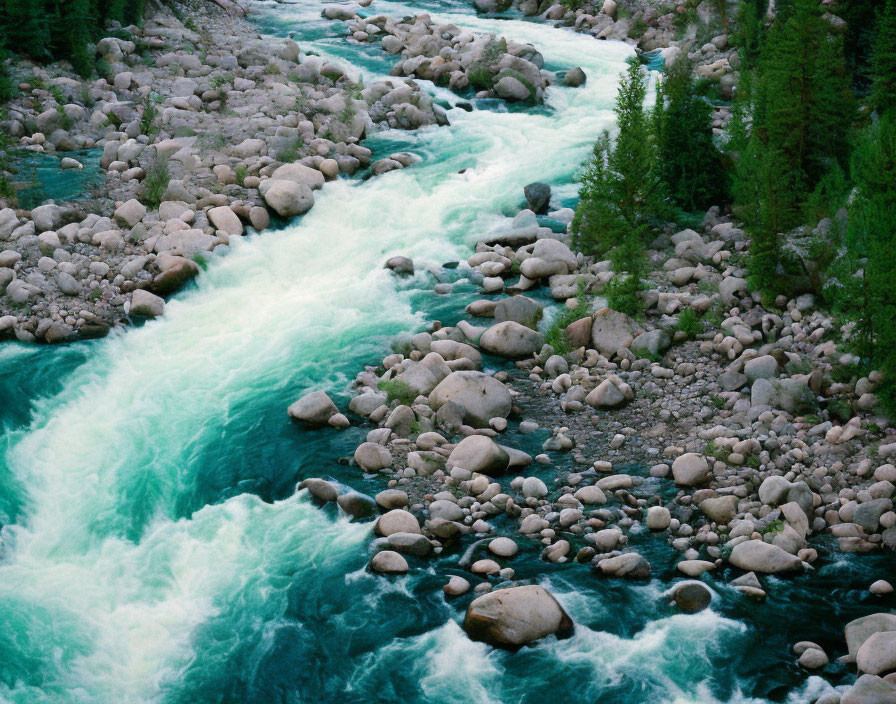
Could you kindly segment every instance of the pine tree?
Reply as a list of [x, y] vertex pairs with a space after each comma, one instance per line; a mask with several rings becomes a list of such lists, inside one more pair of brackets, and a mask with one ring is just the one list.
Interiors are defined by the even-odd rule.
[[571, 228], [574, 246], [584, 252], [601, 256], [609, 254], [613, 262], [614, 277], [608, 290], [610, 306], [632, 315], [642, 307], [637, 293], [644, 288], [643, 277], [646, 267], [643, 251], [644, 242], [651, 230], [651, 219], [664, 209], [661, 184], [655, 168], [657, 162], [650, 118], [646, 113], [643, 105], [646, 93], [646, 81], [640, 68], [633, 63], [621, 81], [615, 108], [619, 133], [613, 146], [606, 131], [597, 141], [592, 155], [581, 178], [580, 201]]
[[5, 5], [7, 26], [5, 30], [7, 46], [10, 50], [25, 54], [37, 60], [47, 60], [51, 59], [49, 29], [46, 18], [44, 3], [40, 0], [6, 0]]
[[720, 154], [713, 141], [711, 104], [695, 93], [695, 85], [690, 66], [686, 60], [679, 60], [670, 71], [660, 91], [654, 114], [654, 131], [656, 135], [658, 170], [666, 190], [678, 207], [690, 212], [706, 209], [722, 200], [726, 194], [726, 180]]
[[734, 189], [736, 200], [753, 234], [750, 273], [753, 283], [770, 293], [783, 274], [776, 240], [779, 233], [787, 231], [801, 222], [805, 202], [820, 181], [838, 165], [845, 166], [850, 146], [849, 134], [854, 108], [849, 76], [842, 50], [842, 39], [835, 35], [828, 21], [822, 17], [816, 0], [792, 0], [784, 13], [780, 11], [764, 45], [758, 68], [752, 112], [752, 123], [749, 147], [739, 153]]
[[896, 108], [896, 0], [887, 0], [878, 17], [877, 34], [874, 49], [872, 63], [873, 84], [872, 91], [872, 101], [877, 110], [882, 112], [892, 108]]
[[846, 296], [841, 305], [851, 312], [858, 311], [858, 331], [855, 342], [860, 353], [869, 357], [884, 372], [885, 382], [877, 392], [885, 411], [896, 415], [896, 246], [896, 189], [892, 188], [896, 180], [896, 111], [890, 111], [869, 127], [857, 146], [852, 159], [851, 172], [856, 188], [854, 199], [850, 207], [847, 237], [847, 251], [854, 266], [861, 267], [863, 275], [858, 281], [847, 280]]
[[643, 107], [646, 90], [646, 80], [639, 66], [633, 63], [621, 81], [615, 109], [618, 127], [618, 133], [615, 145], [610, 145], [609, 135], [604, 134], [596, 143], [594, 153], [581, 178], [580, 201], [572, 226], [573, 242], [583, 251], [596, 254], [605, 254], [624, 238], [632, 237], [642, 243], [650, 229], [650, 219], [663, 208], [660, 182], [657, 175], [654, 142], [651, 136], [650, 120]]
[[767, 0], [740, 0], [733, 42], [738, 47], [741, 64], [740, 68], [742, 73], [754, 67], [760, 55], [763, 38], [763, 25], [768, 6]]

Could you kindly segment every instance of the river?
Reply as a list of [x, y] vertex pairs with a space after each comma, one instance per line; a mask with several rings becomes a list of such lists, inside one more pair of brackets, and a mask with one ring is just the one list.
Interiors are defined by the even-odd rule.
[[[470, 112], [453, 106], [460, 99], [430, 86], [449, 107], [450, 127], [379, 134], [366, 143], [379, 155], [408, 150], [422, 158], [414, 167], [368, 180], [342, 180], [328, 184], [309, 213], [284, 229], [235, 241], [226, 253], [214, 256], [196, 283], [169, 302], [163, 318], [101, 340], [45, 349], [11, 342], [0, 347], [0, 548], [0, 701], [21, 703], [52, 702], [538, 702], [563, 696], [600, 703], [803, 701], [827, 685], [798, 671], [788, 650], [796, 640], [811, 639], [837, 650], [845, 620], [869, 612], [861, 593], [875, 560], [825, 559], [813, 579], [768, 580], [769, 601], [760, 606], [719, 584], [711, 610], [690, 616], [675, 614], [661, 597], [674, 575], [672, 550], [647, 536], [632, 536], [654, 565], [656, 579], [636, 585], [598, 578], [583, 565], [541, 563], [534, 545], [509, 562], [521, 577], [535, 579], [555, 592], [578, 625], [572, 639], [548, 641], [513, 654], [468, 641], [459, 626], [467, 599], [446, 603], [440, 587], [457, 568], [458, 551], [415, 566], [406, 578], [380, 578], [365, 572], [371, 527], [319, 509], [293, 489], [306, 476], [329, 476], [370, 494], [384, 487], [337, 460], [352, 453], [365, 429], [304, 431], [289, 423], [284, 409], [304, 391], [321, 388], [346, 403], [348, 383], [358, 370], [382, 357], [394, 335], [434, 318], [452, 324], [476, 288], [462, 285], [453, 297], [435, 296], [426, 267], [465, 258], [478, 237], [502, 224], [519, 209], [523, 185], [536, 180], [552, 183], [563, 197], [575, 197], [574, 174], [601, 130], [612, 126], [615, 86], [632, 48], [517, 18], [481, 19], [462, 4], [423, 2], [412, 5], [378, 0], [370, 10], [399, 16], [423, 10], [469, 28], [535, 44], [552, 70], [582, 66], [589, 78], [583, 89], [552, 87], [545, 106], [523, 111], [480, 105]], [[351, 63], [365, 80], [388, 75], [391, 59], [375, 48], [347, 44], [340, 25], [320, 18], [320, 3], [303, 0], [295, 4], [255, 3], [255, 18], [262, 32], [295, 38], [302, 47]], [[386, 257], [407, 254], [419, 265], [416, 278], [401, 283], [381, 268]], [[542, 441], [510, 431], [518, 447]]]

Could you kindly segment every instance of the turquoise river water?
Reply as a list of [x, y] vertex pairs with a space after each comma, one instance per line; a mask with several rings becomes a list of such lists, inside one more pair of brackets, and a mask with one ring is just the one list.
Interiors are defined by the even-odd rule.
[[[589, 80], [583, 89], [550, 88], [545, 108], [507, 111], [482, 104], [471, 112], [449, 108], [450, 127], [378, 135], [367, 143], [379, 154], [402, 149], [423, 157], [418, 165], [373, 179], [335, 181], [319, 193], [315, 209], [283, 230], [245, 238], [212, 260], [195, 285], [170, 301], [164, 318], [106, 339], [47, 349], [7, 342], [0, 352], [0, 701], [21, 703], [388, 702], [505, 703], [554, 701], [561, 697], [604, 704], [802, 701], [855, 677], [835, 663], [821, 676], [807, 679], [788, 650], [797, 640], [812, 639], [840, 655], [844, 622], [882, 607], [868, 602], [867, 584], [894, 569], [879, 558], [852, 559], [823, 551], [814, 576], [767, 581], [769, 600], [760, 606], [724, 586], [724, 573], [708, 580], [715, 593], [712, 609], [690, 616], [673, 613], [661, 595], [675, 578], [674, 555], [661, 541], [637, 534], [631, 540], [653, 563], [655, 579], [638, 585], [599, 578], [585, 565], [540, 563], [533, 545], [508, 562], [522, 579], [535, 579], [555, 592], [578, 626], [572, 639], [550, 639], [512, 655], [468, 640], [458, 625], [470, 597], [447, 603], [440, 589], [464, 550], [450, 551], [398, 578], [374, 577], [365, 571], [372, 526], [317, 508], [293, 487], [305, 476], [329, 476], [370, 494], [384, 487], [344, 464], [366, 429], [304, 431], [287, 422], [286, 405], [309, 389], [324, 388], [345, 403], [347, 384], [358, 370], [382, 357], [394, 335], [436, 318], [452, 324], [473, 288], [449, 301], [434, 295], [426, 267], [466, 257], [477, 237], [505, 222], [520, 206], [522, 186], [537, 179], [557, 185], [562, 198], [575, 196], [574, 173], [602, 128], [611, 127], [616, 82], [632, 49], [508, 15], [482, 19], [461, 4], [376, 2], [369, 11], [402, 15], [425, 11], [475, 30], [496, 32], [537, 45], [551, 70], [583, 65]], [[391, 60], [375, 48], [346, 44], [339, 23], [323, 21], [317, 1], [255, 4], [260, 30], [352, 64], [364, 79], [388, 75]], [[396, 283], [381, 267], [395, 253], [414, 257], [420, 272], [412, 282]], [[507, 441], [532, 451], [546, 436], [522, 436], [511, 429]], [[452, 106], [458, 97], [430, 88]]]

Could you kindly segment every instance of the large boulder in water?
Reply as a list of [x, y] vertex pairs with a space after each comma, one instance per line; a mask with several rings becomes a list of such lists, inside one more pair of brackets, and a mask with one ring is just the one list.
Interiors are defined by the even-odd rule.
[[676, 585], [673, 589], [671, 595], [674, 602], [684, 613], [696, 613], [708, 607], [712, 598], [712, 593], [702, 582], [696, 581], [686, 581]]
[[554, 634], [561, 638], [571, 636], [574, 628], [573, 622], [553, 596], [541, 586], [527, 585], [492, 591], [477, 598], [469, 605], [462, 626], [471, 639], [502, 648], [514, 649]]
[[409, 567], [405, 558], [397, 552], [389, 550], [385, 550], [376, 554], [371, 560], [369, 566], [371, 571], [383, 574], [404, 574], [408, 572]]
[[300, 421], [315, 425], [325, 425], [331, 417], [339, 412], [336, 406], [324, 391], [317, 391], [305, 395], [300, 399], [289, 406], [287, 410], [289, 417], [296, 421]]
[[289, 217], [306, 213], [314, 204], [314, 198], [311, 188], [304, 184], [286, 180], [273, 180], [265, 181], [266, 186], [261, 189], [262, 195], [266, 203], [282, 217]]
[[539, 214], [547, 212], [551, 196], [551, 187], [547, 184], [536, 182], [524, 186], [524, 194], [527, 202], [530, 208], [534, 213]]
[[846, 692], [840, 700], [840, 704], [896, 704], [896, 686], [877, 676], [864, 673], [856, 682], [851, 689]]
[[421, 532], [419, 524], [416, 517], [408, 511], [401, 509], [394, 509], [379, 517], [375, 525], [375, 532], [379, 535], [386, 537], [396, 533], [405, 533], [420, 534]]
[[436, 411], [449, 402], [453, 402], [464, 408], [464, 421], [472, 426], [481, 428], [488, 427], [489, 420], [496, 417], [507, 418], [512, 408], [510, 392], [503, 383], [484, 373], [475, 371], [458, 371], [450, 374], [434, 388], [429, 397], [429, 405]]
[[778, 546], [766, 543], [761, 540], [748, 540], [737, 545], [733, 548], [729, 560], [731, 564], [743, 570], [771, 574], [799, 570], [803, 562], [797, 557], [787, 552]]
[[884, 675], [896, 669], [896, 631], [877, 632], [869, 637], [857, 652], [856, 661], [859, 670], [872, 675]]
[[483, 333], [479, 341], [481, 348], [495, 355], [512, 359], [525, 358], [533, 355], [540, 350], [544, 343], [544, 338], [542, 334], [525, 326], [513, 321], [506, 321], [492, 326]]
[[632, 552], [601, 560], [598, 564], [598, 567], [602, 573], [610, 576], [621, 577], [629, 579], [648, 579], [651, 574], [651, 567], [648, 561], [644, 557], [637, 553]]
[[863, 644], [873, 635], [880, 632], [896, 631], [896, 614], [881, 612], [853, 620], [845, 626], [845, 638], [850, 656], [856, 656]]

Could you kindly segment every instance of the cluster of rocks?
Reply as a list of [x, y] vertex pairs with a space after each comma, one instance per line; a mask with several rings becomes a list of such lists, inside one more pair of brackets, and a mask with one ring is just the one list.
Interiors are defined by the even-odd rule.
[[[646, 314], [637, 321], [607, 307], [600, 294], [613, 277], [612, 264], [571, 251], [568, 235], [540, 225], [535, 211], [568, 224], [572, 211], [552, 208], [549, 186], [532, 183], [524, 192], [528, 204], [505, 229], [485, 235], [459, 272], [461, 282], [475, 282], [487, 296], [466, 306], [468, 318], [449, 328], [435, 321], [357, 377], [347, 416], [327, 399], [327, 413], [316, 419], [290, 414], [301, 420], [345, 427], [354, 416], [374, 425], [352, 458], [361, 471], [382, 475], [390, 486], [366, 504], [379, 513], [370, 570], [387, 574], [403, 574], [416, 562], [462, 544], [468, 545], [444, 588], [447, 596], [476, 592], [465, 619], [468, 634], [508, 648], [571, 629], [542, 596], [516, 596], [515, 570], [505, 562], [522, 547], [537, 545], [545, 562], [580, 562], [609, 578], [650, 579], [651, 563], [630, 546], [630, 535], [646, 530], [667, 541], [680, 555], [675, 567], [683, 578], [669, 593], [673, 604], [686, 614], [708, 606], [712, 594], [694, 578], [732, 566], [726, 587], [758, 601], [765, 599], [764, 576], [796, 574], [812, 569], [823, 536], [831, 535], [842, 552], [862, 552], [896, 547], [895, 468], [886, 458], [896, 452], [896, 432], [875, 413], [878, 372], [860, 378], [828, 332], [838, 328], [810, 294], [780, 298], [769, 309], [747, 291], [741, 262], [750, 245], [745, 233], [713, 208], [705, 216], [702, 231], [670, 232], [658, 238], [647, 253], [654, 266], [642, 298]], [[558, 302], [582, 314], [562, 332], [562, 350], [546, 345], [543, 305], [524, 294], [544, 286]], [[501, 440], [508, 427], [526, 435], [543, 427], [552, 431], [535, 458]], [[516, 639], [506, 635], [519, 620], [517, 609], [530, 602], [543, 604], [530, 619], [543, 624]], [[820, 648], [805, 646], [798, 654], [804, 667], [823, 667], [828, 658]], [[483, 371], [483, 354], [513, 361], [514, 370]], [[398, 274], [415, 270], [410, 259], [395, 256], [386, 265]], [[681, 325], [685, 310], [698, 321], [696, 331]], [[890, 585], [881, 581], [870, 587], [873, 594], [886, 594]], [[630, 473], [633, 466], [649, 467], [648, 476]], [[436, 290], [449, 295], [454, 284], [439, 283]], [[549, 469], [557, 461], [567, 469]]]
[[[814, 700], [815, 704], [891, 704], [896, 701], [896, 613], [875, 613], [847, 623], [844, 630], [846, 653], [838, 658], [840, 663], [856, 666], [859, 676], [855, 683], [824, 694]], [[818, 670], [828, 665], [830, 659], [822, 646], [810, 641], [800, 641], [793, 646], [793, 653], [797, 656], [799, 665], [808, 670]]]
[[[100, 148], [105, 184], [87, 199], [73, 203], [47, 203], [28, 211], [0, 201], [0, 337], [53, 342], [98, 335], [133, 315], [160, 315], [165, 305], [162, 299], [198, 273], [208, 253], [249, 231], [264, 231], [274, 218], [304, 214], [314, 203], [314, 192], [327, 181], [371, 166], [371, 151], [359, 143], [369, 131], [388, 128], [410, 129], [445, 122], [444, 115], [414, 83], [397, 78], [362, 87], [342, 66], [302, 52], [293, 40], [275, 41], [259, 36], [245, 19], [210, 4], [191, 9], [191, 29], [166, 8], [157, 9], [142, 27], [128, 27], [96, 43], [105, 76], [85, 82], [59, 64], [41, 68], [23, 60], [12, 66], [13, 76], [21, 82], [19, 96], [8, 104], [1, 129], [17, 140], [17, 148], [61, 157], [60, 168], [84, 168], [66, 152]], [[411, 156], [400, 154], [372, 165], [374, 175], [412, 163]]]
[[[324, 10], [324, 15], [345, 20], [352, 42], [379, 42], [386, 52], [400, 56], [391, 73], [396, 76], [409, 76], [429, 80], [458, 92], [474, 90], [476, 98], [498, 98], [509, 101], [539, 103], [543, 101], [545, 88], [558, 79], [552, 72], [544, 70], [544, 59], [534, 46], [506, 40], [495, 35], [474, 33], [451, 24], [436, 24], [427, 13], [399, 20], [382, 15], [367, 18], [358, 16], [353, 10], [330, 6]], [[566, 73], [566, 85], [580, 85], [586, 79], [580, 68]]]
[[[643, 52], [651, 52], [648, 58], [660, 58], [668, 69], [680, 58], [686, 57], [698, 78], [705, 79], [717, 86], [720, 95], [729, 100], [732, 96], [738, 80], [739, 54], [729, 43], [727, 20], [719, 14], [718, 5], [708, 2], [695, 3], [692, 9], [688, 3], [671, 4], [652, 0], [596, 0], [582, 3], [576, 8], [573, 3], [559, 3], [548, 0], [474, 0], [473, 4], [479, 12], [491, 13], [504, 11], [513, 6], [528, 17], [539, 16], [602, 40], [615, 40], [628, 42]], [[720, 127], [731, 118], [728, 108], [716, 107]]]

